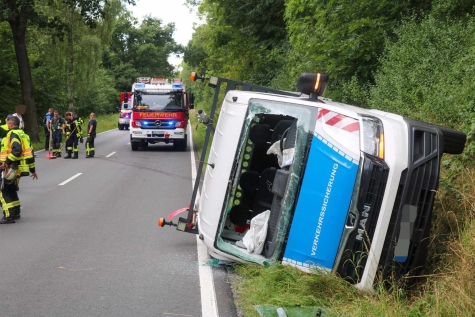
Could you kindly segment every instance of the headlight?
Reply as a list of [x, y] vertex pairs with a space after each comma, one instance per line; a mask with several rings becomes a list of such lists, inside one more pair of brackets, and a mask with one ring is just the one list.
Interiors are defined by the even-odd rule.
[[360, 138], [361, 146], [361, 150], [366, 153], [380, 158], [384, 160], [384, 133], [383, 126], [382, 122], [378, 119], [374, 117], [368, 116], [360, 116], [360, 125], [362, 128]]

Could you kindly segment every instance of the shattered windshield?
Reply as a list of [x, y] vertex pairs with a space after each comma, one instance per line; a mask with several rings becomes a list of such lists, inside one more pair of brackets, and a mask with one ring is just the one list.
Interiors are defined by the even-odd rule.
[[148, 111], [179, 111], [183, 110], [182, 104], [181, 91], [172, 91], [162, 92], [157, 90], [152, 92], [146, 91], [136, 91], [134, 98], [134, 110], [137, 111], [143, 110]]
[[[249, 105], [238, 147], [234, 165], [230, 177], [229, 184], [217, 238], [217, 245], [218, 249], [247, 261], [263, 264], [276, 261], [281, 253], [290, 222], [302, 173], [306, 158], [307, 148], [311, 141], [311, 132], [314, 128], [315, 120], [310, 119], [316, 116], [317, 109], [294, 104], [267, 100], [251, 99]], [[266, 237], [262, 248], [251, 252], [245, 245], [246, 241], [242, 239], [248, 230], [251, 219], [264, 215], [268, 215], [268, 228]]]

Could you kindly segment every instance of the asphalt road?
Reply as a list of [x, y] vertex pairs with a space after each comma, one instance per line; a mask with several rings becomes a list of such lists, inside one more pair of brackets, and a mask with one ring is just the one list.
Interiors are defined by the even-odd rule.
[[[157, 218], [167, 216], [170, 212], [188, 205], [192, 190], [190, 152], [174, 152], [171, 145], [156, 145], [139, 152], [131, 152], [128, 131], [115, 130], [98, 135], [95, 144], [97, 157], [86, 160], [84, 144], [80, 145], [80, 160], [68, 160], [61, 158], [47, 160], [43, 151], [37, 154], [36, 163], [39, 180], [21, 178], [19, 194], [22, 208], [21, 219], [14, 224], [0, 225], [0, 316], [202, 316], [200, 280], [198, 275], [197, 240], [195, 235], [178, 232], [174, 228], [157, 228]], [[214, 269], [216, 293], [220, 316], [234, 316], [235, 311], [223, 269]], [[76, 175], [77, 177], [62, 185], [66, 181]]]

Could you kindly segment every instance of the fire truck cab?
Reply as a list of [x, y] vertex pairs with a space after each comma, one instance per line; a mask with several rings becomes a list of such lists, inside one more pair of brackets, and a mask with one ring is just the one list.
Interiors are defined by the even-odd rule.
[[167, 78], [159, 78], [139, 77], [132, 87], [132, 115], [130, 125], [130, 143], [133, 151], [137, 151], [140, 147], [144, 148], [151, 144], [162, 142], [166, 144], [172, 143], [175, 149], [183, 151], [187, 149], [187, 127], [189, 115], [188, 112], [193, 106], [183, 84], [179, 78], [174, 79], [171, 84]]

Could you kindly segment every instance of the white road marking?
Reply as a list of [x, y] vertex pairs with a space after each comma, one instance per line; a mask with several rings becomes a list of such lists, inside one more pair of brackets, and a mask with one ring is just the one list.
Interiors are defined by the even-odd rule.
[[[197, 242], [197, 246], [199, 269], [199, 275], [201, 295], [202, 312], [202, 316], [211, 317], [219, 317], [213, 277], [211, 266], [202, 265], [208, 257], [207, 246], [200, 240], [198, 235], [196, 235]], [[191, 160], [192, 183], [192, 187], [194, 187], [196, 176], [196, 170], [195, 155], [193, 146], [193, 142], [191, 124], [188, 123]], [[199, 200], [199, 189], [195, 200]]]
[[59, 184], [59, 186], [62, 186], [73, 180], [83, 174], [81, 173], [77, 173], [77, 174], [71, 177], [65, 181]]
[[117, 152], [114, 152], [110, 153], [110, 154], [106, 156], [106, 158], [110, 157], [116, 153]]

